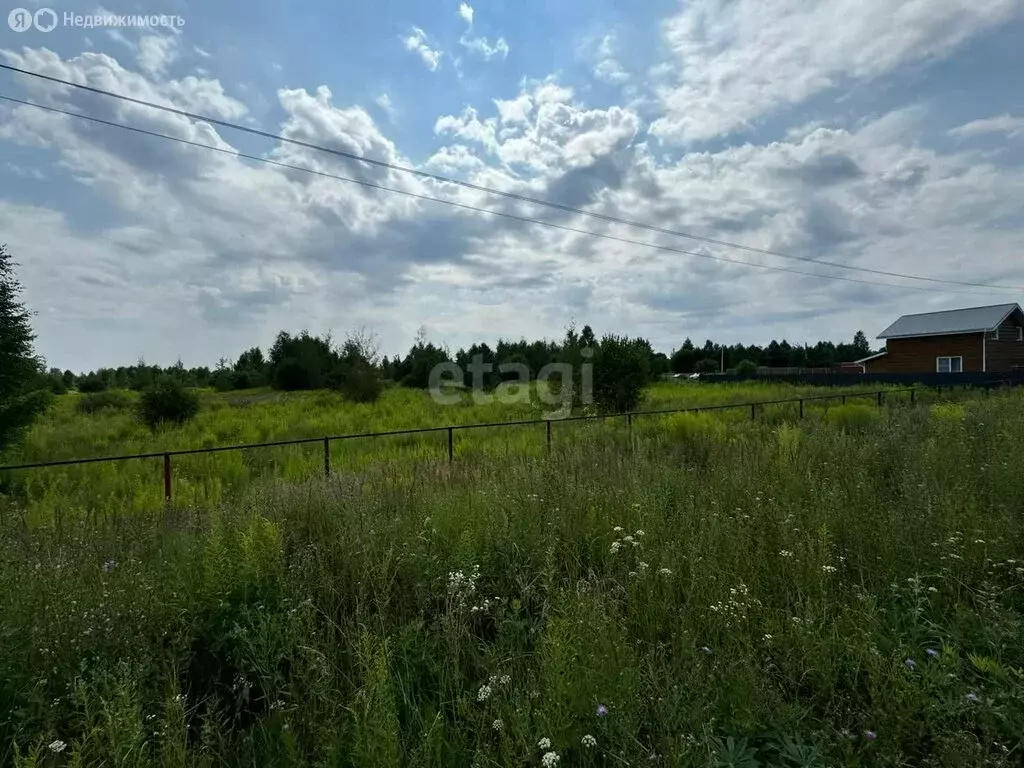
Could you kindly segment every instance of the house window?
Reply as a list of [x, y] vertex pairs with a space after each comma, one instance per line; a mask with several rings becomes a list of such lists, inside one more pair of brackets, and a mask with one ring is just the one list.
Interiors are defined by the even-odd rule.
[[942, 356], [936, 358], [936, 369], [938, 373], [958, 373], [962, 372], [962, 356]]
[[996, 329], [991, 332], [990, 337], [991, 340], [998, 341], [999, 339], [999, 328], [997, 327]]
[[1024, 326], [1022, 326], [1017, 328], [1017, 342], [1024, 342]]

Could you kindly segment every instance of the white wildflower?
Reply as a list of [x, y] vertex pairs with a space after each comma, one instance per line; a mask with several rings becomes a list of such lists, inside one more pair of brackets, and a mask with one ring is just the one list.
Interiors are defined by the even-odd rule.
[[544, 754], [541, 759], [541, 763], [544, 768], [552, 768], [558, 764], [560, 760], [559, 755], [553, 751], [549, 751]]
[[631, 535], [627, 535], [623, 537], [622, 541], [632, 544], [635, 541], [633, 536]]
[[587, 734], [582, 737], [582, 745], [586, 748], [593, 748], [597, 746], [597, 742], [594, 736]]
[[663, 576], [671, 576], [672, 574], [672, 570], [666, 567], [663, 567], [659, 569], [659, 574]]
[[638, 569], [641, 573], [646, 571], [649, 567], [648, 563], [639, 560], [638, 565]]
[[492, 724], [493, 730], [500, 732], [503, 728], [503, 723], [501, 719], [495, 719]]
[[50, 750], [55, 753], [60, 753], [65, 750], [67, 745], [64, 741], [57, 739], [52, 742], [48, 745]]
[[770, 642], [773, 638], [773, 635], [772, 635], [768, 633], [763, 634], [763, 638], [766, 642]]
[[838, 569], [834, 566], [830, 565], [822, 565], [822, 571], [826, 573], [835, 573]]
[[642, 530], [638, 530], [635, 532], [635, 536], [642, 538], [645, 534], [646, 533]]
[[492, 692], [491, 686], [485, 684], [479, 689], [477, 697], [478, 701], [485, 701], [491, 696]]
[[618, 541], [616, 541], [611, 544], [610, 550], [611, 554], [617, 554], [621, 547], [621, 543]]
[[637, 578], [638, 574], [636, 571], [631, 571], [627, 575], [631, 578]]
[[506, 674], [499, 677], [499, 684], [503, 686], [509, 685], [511, 681], [511, 677]]
[[551, 746], [551, 741], [546, 737], [544, 737], [539, 740], [538, 745], [539, 750], [549, 750]]
[[793, 553], [791, 551], [787, 550], [781, 550], [779, 553], [780, 556], [785, 558], [789, 558], [793, 557]]
[[617, 533], [621, 533], [624, 529], [620, 526], [616, 526], [613, 528], [613, 532]]

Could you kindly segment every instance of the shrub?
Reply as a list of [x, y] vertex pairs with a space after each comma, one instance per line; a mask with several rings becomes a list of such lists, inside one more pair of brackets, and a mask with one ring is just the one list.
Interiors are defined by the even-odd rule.
[[744, 359], [738, 363], [735, 369], [737, 374], [746, 375], [752, 375], [757, 373], [758, 367], [757, 363], [749, 359]]
[[163, 423], [182, 424], [193, 418], [199, 412], [199, 399], [197, 394], [186, 388], [179, 381], [165, 377], [143, 393], [139, 403], [139, 415], [142, 421], [152, 429]]
[[81, 396], [76, 405], [78, 412], [85, 414], [94, 414], [104, 410], [121, 411], [128, 409], [133, 403], [134, 398], [129, 392], [122, 390], [107, 390], [105, 391], [85, 394]]
[[828, 409], [825, 415], [826, 422], [838, 428], [844, 433], [857, 433], [865, 431], [873, 425], [878, 419], [878, 412], [874, 407], [862, 404], [848, 404]]
[[383, 389], [383, 385], [377, 370], [368, 364], [360, 363], [349, 365], [342, 363], [329, 377], [331, 387], [341, 392], [347, 400], [358, 403], [372, 403], [378, 401]]
[[710, 358], [706, 358], [697, 362], [695, 366], [695, 372], [700, 373], [716, 373], [720, 371], [720, 362], [718, 359]]

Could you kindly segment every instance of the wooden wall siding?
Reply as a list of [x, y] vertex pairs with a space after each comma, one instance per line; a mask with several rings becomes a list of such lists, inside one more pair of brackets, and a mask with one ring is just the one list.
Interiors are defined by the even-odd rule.
[[999, 340], [995, 341], [990, 337], [986, 339], [987, 367], [988, 372], [1003, 372], [1012, 370], [1016, 367], [1024, 367], [1024, 342], [1018, 342], [1018, 330], [1021, 326], [1021, 319], [1012, 316], [1000, 327]]
[[982, 371], [982, 334], [962, 334], [954, 335], [887, 340], [887, 355], [866, 363], [867, 373], [932, 373], [936, 371], [936, 358], [940, 356], [959, 356], [963, 358], [963, 371]]

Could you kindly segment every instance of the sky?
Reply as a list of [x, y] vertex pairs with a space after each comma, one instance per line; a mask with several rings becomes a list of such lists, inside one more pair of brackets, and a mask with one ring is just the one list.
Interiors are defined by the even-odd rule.
[[[871, 340], [900, 314], [1023, 300], [1024, 285], [1024, 0], [654, 0], [643, 4], [598, 0], [391, 0], [375, 3], [267, 0], [50, 2], [61, 23], [51, 32], [0, 25], [0, 62], [380, 161], [644, 224], [782, 254], [743, 250], [521, 202], [1, 71], [0, 94], [220, 148], [217, 152], [0, 101], [0, 238], [15, 256], [26, 302], [36, 313], [37, 350], [51, 366], [81, 370], [136, 363], [211, 365], [255, 345], [268, 348], [278, 331], [374, 335], [385, 355], [406, 352], [422, 327], [429, 341], [455, 348], [500, 338], [561, 338], [569, 324], [646, 338], [667, 353], [689, 338], [734, 343], [844, 341], [862, 328]], [[637, 242], [628, 243], [495, 216], [348, 183], [324, 173]], [[64, 13], [93, 16], [170, 15], [184, 23], [140, 28], [64, 25]], [[1001, 290], [930, 283], [814, 264], [805, 260], [1010, 288]], [[238, 152], [316, 171], [319, 175], [240, 158]], [[19, 0], [31, 14], [44, 7], [42, 0]], [[773, 267], [847, 278], [809, 277]]]

